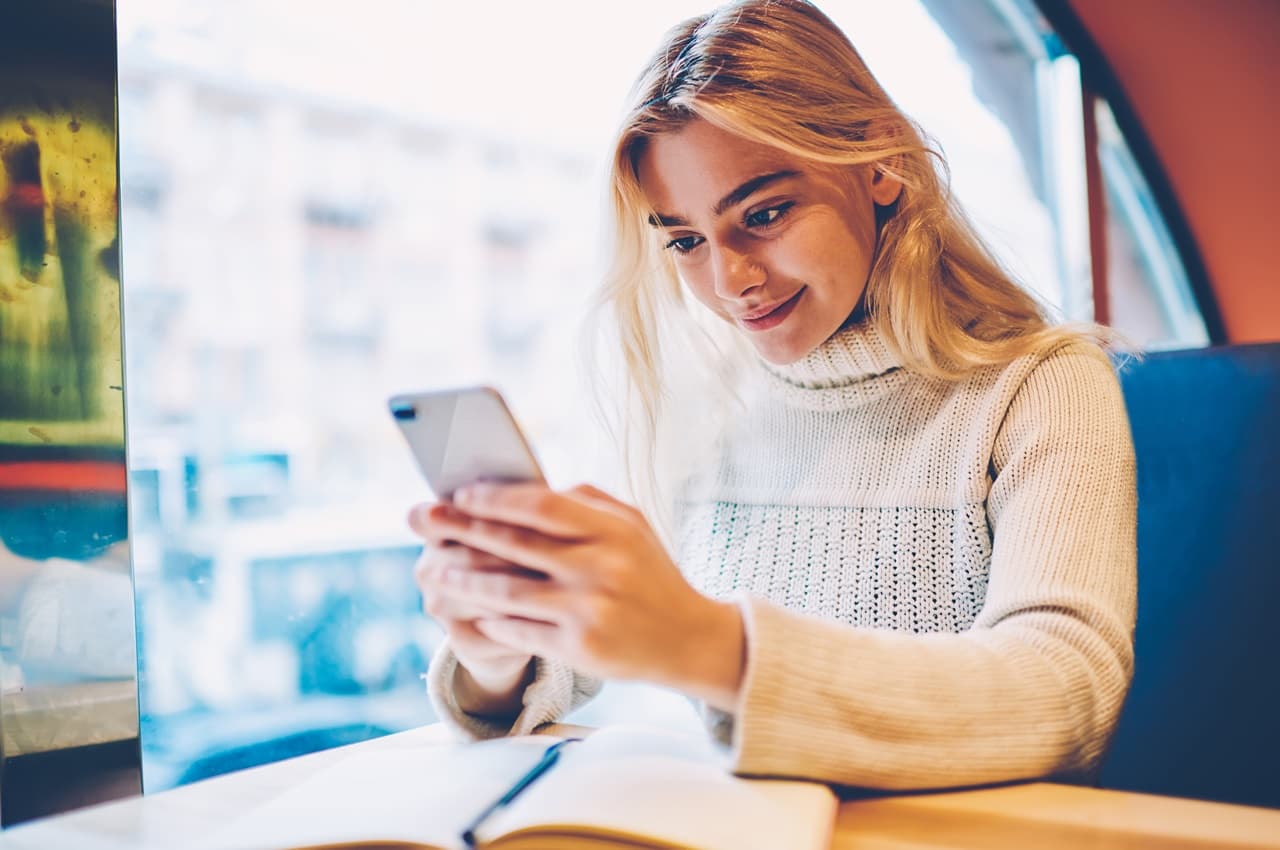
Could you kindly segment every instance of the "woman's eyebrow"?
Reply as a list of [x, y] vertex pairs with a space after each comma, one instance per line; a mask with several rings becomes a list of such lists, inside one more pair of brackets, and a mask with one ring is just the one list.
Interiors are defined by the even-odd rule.
[[797, 170], [782, 170], [761, 175], [750, 179], [739, 186], [723, 197], [716, 205], [713, 212], [716, 217], [721, 216], [725, 211], [766, 186], [775, 182], [799, 175]]
[[[781, 170], [756, 176], [746, 181], [731, 191], [718, 201], [713, 210], [714, 217], [720, 217], [727, 210], [759, 190], [773, 183], [800, 175], [798, 170]], [[688, 226], [688, 221], [678, 216], [671, 216], [656, 212], [649, 219], [650, 225], [656, 227], [660, 225], [666, 227]]]

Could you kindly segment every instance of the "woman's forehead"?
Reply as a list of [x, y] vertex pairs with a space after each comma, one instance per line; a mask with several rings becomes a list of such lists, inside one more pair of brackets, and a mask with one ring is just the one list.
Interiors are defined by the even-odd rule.
[[676, 131], [650, 137], [637, 162], [637, 177], [646, 196], [655, 207], [662, 211], [681, 205], [694, 204], [701, 206], [710, 198], [712, 203], [743, 183], [762, 175], [788, 172], [798, 178], [813, 173], [813, 164], [772, 146], [760, 143], [723, 130], [699, 118]]
[[714, 173], [755, 170], [760, 167], [798, 167], [801, 163], [798, 158], [776, 147], [750, 139], [723, 129], [703, 119], [694, 119], [679, 129], [650, 137], [641, 158], [641, 162], [648, 160], [650, 166], [666, 171], [673, 166], [698, 168], [704, 171]]

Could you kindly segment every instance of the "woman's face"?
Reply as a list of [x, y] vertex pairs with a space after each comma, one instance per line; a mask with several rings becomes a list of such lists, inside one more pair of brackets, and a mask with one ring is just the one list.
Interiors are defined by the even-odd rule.
[[875, 204], [891, 204], [899, 194], [901, 183], [867, 167], [848, 168], [838, 173], [720, 129], [697, 118], [677, 131], [652, 137], [638, 162], [638, 177], [682, 280], [701, 303], [746, 334], [764, 360], [777, 364], [794, 363], [834, 334], [852, 313], [864, 292], [876, 243]]

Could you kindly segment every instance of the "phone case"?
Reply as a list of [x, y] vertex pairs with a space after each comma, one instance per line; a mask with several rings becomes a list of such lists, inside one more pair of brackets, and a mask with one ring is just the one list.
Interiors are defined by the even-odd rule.
[[432, 491], [440, 500], [448, 500], [459, 487], [478, 481], [546, 481], [534, 455], [500, 393], [492, 387], [479, 386], [427, 392], [399, 394], [389, 400], [388, 405]]

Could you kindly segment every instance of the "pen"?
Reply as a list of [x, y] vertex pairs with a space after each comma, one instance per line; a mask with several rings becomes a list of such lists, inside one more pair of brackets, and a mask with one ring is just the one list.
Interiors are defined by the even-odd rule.
[[579, 738], [568, 738], [557, 741], [544, 751], [540, 760], [504, 794], [480, 812], [464, 830], [461, 837], [467, 848], [477, 848], [476, 830], [499, 809], [509, 804], [530, 785], [555, 764], [559, 757], [560, 751], [568, 744], [583, 740]]

